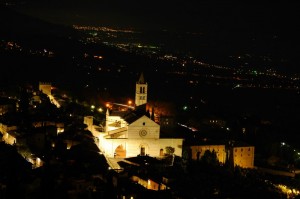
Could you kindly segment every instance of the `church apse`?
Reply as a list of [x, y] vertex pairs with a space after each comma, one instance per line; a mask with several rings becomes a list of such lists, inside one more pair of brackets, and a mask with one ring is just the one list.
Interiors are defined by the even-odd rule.
[[126, 151], [123, 146], [124, 145], [119, 145], [115, 150], [114, 157], [117, 158], [125, 158], [126, 156]]

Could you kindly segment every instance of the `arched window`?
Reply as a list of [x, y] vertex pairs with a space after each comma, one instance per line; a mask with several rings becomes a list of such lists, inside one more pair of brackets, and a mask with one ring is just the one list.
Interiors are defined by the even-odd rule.
[[140, 154], [141, 156], [145, 156], [146, 155], [145, 151], [145, 147], [143, 146], [141, 146], [140, 150]]
[[164, 152], [163, 149], [160, 149], [160, 156], [164, 156]]

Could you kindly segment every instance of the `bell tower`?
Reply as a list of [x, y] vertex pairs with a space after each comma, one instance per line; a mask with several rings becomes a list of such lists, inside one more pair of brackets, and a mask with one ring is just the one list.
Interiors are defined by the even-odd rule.
[[138, 81], [136, 83], [136, 87], [135, 102], [135, 106], [137, 107], [142, 105], [146, 105], [147, 101], [147, 90], [148, 86], [144, 79], [144, 76], [142, 72], [141, 74]]

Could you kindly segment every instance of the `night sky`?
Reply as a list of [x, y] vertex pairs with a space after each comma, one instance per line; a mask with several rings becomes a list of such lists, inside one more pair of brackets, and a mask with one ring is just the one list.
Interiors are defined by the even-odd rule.
[[214, 1], [172, 0], [165, 0], [161, 1], [155, 0], [151, 1], [119, 0], [106, 1], [98, 0], [26, 0], [14, 7], [18, 10], [51, 22], [71, 25], [74, 24], [114, 26], [142, 28], [160, 28], [184, 30], [188, 29], [201, 31], [205, 27], [213, 28], [217, 27], [226, 28], [230, 27], [242, 31], [247, 31], [250, 29], [261, 29], [264, 31], [281, 31], [286, 32], [296, 31], [299, 24], [298, 20], [300, 14], [299, 3], [265, 3], [239, 3], [231, 1]]

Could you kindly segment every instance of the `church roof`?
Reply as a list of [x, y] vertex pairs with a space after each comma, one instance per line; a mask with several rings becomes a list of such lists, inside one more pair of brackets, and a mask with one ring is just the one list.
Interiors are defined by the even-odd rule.
[[142, 105], [138, 107], [137, 106], [135, 110], [121, 111], [117, 111], [115, 110], [113, 111], [108, 115], [113, 116], [119, 116], [125, 120], [129, 125], [143, 116], [148, 114], [147, 113], [145, 110], [146, 109], [145, 105]]
[[137, 83], [140, 84], [146, 84], [143, 73], [142, 72]]
[[108, 114], [111, 116], [118, 116], [123, 118], [131, 112], [131, 110], [126, 111], [122, 111], [114, 110], [110, 113]]
[[144, 115], [140, 114], [138, 113], [140, 112], [133, 111], [131, 112], [130, 112], [126, 115], [123, 117], [125, 121], [129, 124], [130, 124], [137, 120]]

